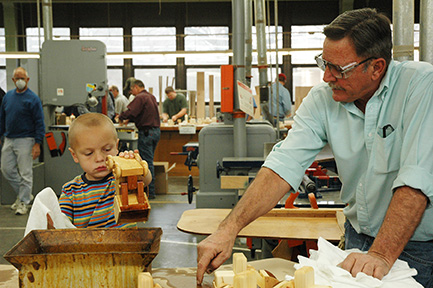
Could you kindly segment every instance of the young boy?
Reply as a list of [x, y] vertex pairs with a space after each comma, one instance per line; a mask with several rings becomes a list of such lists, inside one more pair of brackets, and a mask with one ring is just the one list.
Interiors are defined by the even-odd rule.
[[118, 152], [117, 148], [118, 142], [117, 134], [114, 126], [111, 120], [105, 115], [98, 113], [87, 113], [79, 116], [71, 125], [69, 129], [69, 149], [75, 162], [79, 163], [84, 172], [83, 174], [76, 177], [71, 181], [63, 185], [59, 202], [61, 210], [71, 221], [77, 228], [120, 227], [135, 227], [136, 223], [129, 223], [121, 225], [117, 225], [115, 221], [113, 205], [115, 190], [114, 176], [106, 166], [105, 162], [108, 155], [116, 156]]

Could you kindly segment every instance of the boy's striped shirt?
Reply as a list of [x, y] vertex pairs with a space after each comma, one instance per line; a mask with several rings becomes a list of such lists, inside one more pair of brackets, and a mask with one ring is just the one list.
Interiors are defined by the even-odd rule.
[[91, 227], [95, 228], [126, 227], [136, 227], [136, 223], [130, 223], [118, 225], [115, 223], [114, 210], [115, 180], [112, 172], [103, 179], [98, 181], [91, 181], [86, 178], [85, 173], [76, 177], [71, 181], [63, 185], [62, 189], [62, 193], [59, 200], [61, 210], [71, 221], [77, 228], [86, 228]]

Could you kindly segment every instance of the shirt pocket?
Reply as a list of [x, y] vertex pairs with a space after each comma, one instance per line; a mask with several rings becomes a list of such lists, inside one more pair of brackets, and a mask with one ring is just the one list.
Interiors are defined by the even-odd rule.
[[375, 139], [374, 150], [373, 154], [374, 160], [374, 171], [378, 173], [389, 173], [398, 170], [400, 167], [401, 141], [399, 134], [397, 129], [384, 138], [376, 132]]

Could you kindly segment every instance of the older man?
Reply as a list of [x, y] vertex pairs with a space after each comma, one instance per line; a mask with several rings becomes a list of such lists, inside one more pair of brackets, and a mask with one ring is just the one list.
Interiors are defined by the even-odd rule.
[[27, 87], [29, 79], [26, 69], [19, 67], [14, 70], [12, 79], [16, 88], [7, 92], [2, 101], [0, 112], [0, 137], [4, 135], [4, 141], [2, 149], [1, 166], [1, 170], [4, 176], [9, 182], [17, 195], [17, 199], [11, 207], [17, 215], [25, 215], [28, 211], [28, 206], [33, 198], [32, 192], [33, 176], [32, 164], [34, 159], [38, 158], [41, 152], [41, 147], [45, 132], [44, 119], [41, 101], [37, 95]]
[[433, 287], [433, 210], [430, 203], [433, 199], [433, 140], [433, 65], [422, 62], [399, 62], [391, 60], [392, 41], [389, 19], [372, 9], [363, 9], [345, 12], [324, 29], [325, 39], [322, 53], [316, 57], [317, 64], [324, 72], [324, 83], [315, 86], [304, 100], [297, 113], [293, 127], [286, 139], [278, 144], [268, 157], [258, 175], [232, 212], [220, 225], [217, 231], [199, 244], [198, 253], [197, 282], [201, 282], [205, 271], [213, 271], [230, 256], [236, 236], [243, 227], [275, 206], [278, 202], [291, 188], [297, 189], [305, 172], [321, 149], [328, 143], [333, 151], [342, 183], [341, 200], [347, 204], [344, 212], [347, 218], [346, 227], [346, 247], [369, 251], [365, 254], [351, 253], [340, 266], [355, 275], [360, 271], [380, 279], [388, 273], [397, 258], [407, 261], [409, 266], [417, 269], [418, 275], [414, 278], [425, 287]]
[[115, 85], [111, 85], [113, 86], [110, 86], [109, 90], [113, 95], [114, 96], [115, 116], [116, 118], [123, 112], [127, 110], [127, 107], [130, 102], [129, 101], [127, 97], [122, 94], [120, 94], [118, 87]]
[[143, 82], [140, 80], [134, 80], [131, 85], [131, 93], [135, 96], [133, 101], [128, 105], [128, 109], [119, 115], [119, 120], [124, 123], [128, 123], [128, 121], [133, 121], [139, 131], [138, 140], [138, 148], [140, 156], [147, 162], [152, 175], [152, 181], [149, 187], [149, 199], [155, 199], [155, 178], [153, 160], [155, 150], [160, 138], [160, 121], [157, 102], [155, 96], [146, 91]]

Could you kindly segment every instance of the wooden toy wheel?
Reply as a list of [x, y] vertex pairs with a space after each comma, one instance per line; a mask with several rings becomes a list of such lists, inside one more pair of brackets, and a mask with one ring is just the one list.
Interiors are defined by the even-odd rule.
[[122, 175], [122, 171], [119, 165], [115, 165], [114, 170], [113, 168], [113, 173], [116, 179], [120, 178]]
[[111, 155], [109, 155], [106, 162], [107, 164], [107, 166], [109, 170], [113, 170], [114, 162], [114, 161]]

